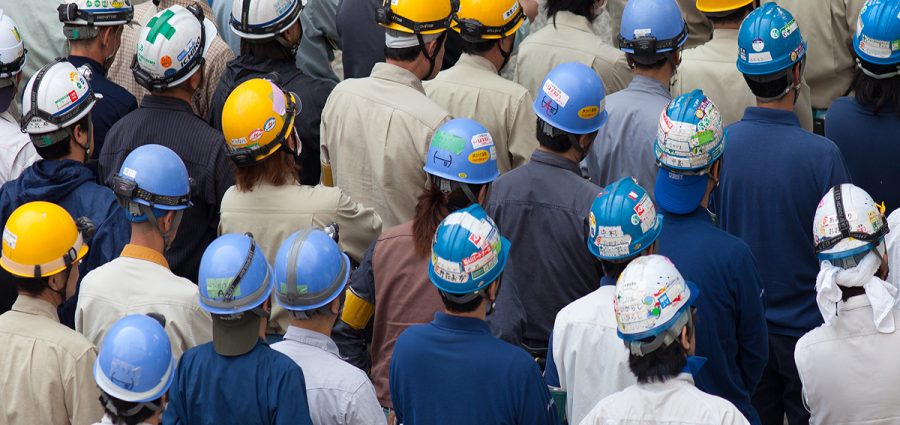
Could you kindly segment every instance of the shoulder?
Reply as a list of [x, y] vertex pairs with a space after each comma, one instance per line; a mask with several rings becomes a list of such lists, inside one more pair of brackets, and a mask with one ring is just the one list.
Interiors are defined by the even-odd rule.
[[379, 242], [392, 239], [412, 237], [414, 235], [412, 227], [412, 221], [410, 221], [387, 229], [382, 232], [377, 239]]

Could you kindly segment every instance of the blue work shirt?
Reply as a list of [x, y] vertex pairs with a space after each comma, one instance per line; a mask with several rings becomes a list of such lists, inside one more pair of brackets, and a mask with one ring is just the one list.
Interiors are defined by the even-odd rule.
[[714, 202], [722, 229], [746, 241], [756, 259], [765, 292], [768, 330], [772, 334], [799, 337], [824, 322], [815, 301], [815, 283], [819, 268], [815, 255], [813, 239], [814, 214], [821, 199], [834, 185], [851, 182], [839, 149], [829, 140], [802, 129], [794, 112], [758, 107], [748, 107], [741, 121], [728, 126], [728, 147], [723, 157], [719, 187]]
[[768, 359], [768, 338], [760, 276], [750, 248], [741, 240], [715, 227], [709, 214], [705, 209], [699, 208], [690, 214], [682, 215], [660, 210], [665, 216], [665, 223], [658, 241], [658, 253], [671, 259], [685, 280], [694, 282], [700, 290], [700, 297], [697, 302], [696, 341], [696, 355], [708, 358], [707, 366], [694, 374], [696, 386], [707, 393], [727, 399], [741, 411], [751, 424], [761, 424], [760, 419], [750, 400], [760, 380]]
[[287, 356], [270, 348], [266, 343], [260, 340], [250, 352], [239, 356], [223, 356], [216, 353], [212, 342], [192, 348], [183, 353], [178, 365], [176, 375], [168, 392], [168, 406], [163, 415], [163, 422], [167, 425], [218, 425], [223, 424], [260, 425], [312, 425], [308, 406], [304, 376], [299, 366]]
[[900, 169], [896, 165], [896, 159], [900, 157], [900, 145], [895, 141], [900, 133], [900, 115], [888, 104], [877, 114], [871, 109], [860, 104], [852, 97], [842, 97], [835, 100], [828, 110], [825, 125], [825, 135], [835, 143], [842, 153], [855, 184], [868, 192], [876, 202], [884, 202], [888, 212], [900, 208]]
[[395, 345], [391, 365], [391, 398], [399, 423], [419, 425], [460, 424], [524, 425], [553, 425], [557, 423], [555, 406], [535, 361], [523, 350], [493, 337], [486, 323], [480, 319], [455, 316], [438, 311], [432, 323], [412, 326], [401, 334]]

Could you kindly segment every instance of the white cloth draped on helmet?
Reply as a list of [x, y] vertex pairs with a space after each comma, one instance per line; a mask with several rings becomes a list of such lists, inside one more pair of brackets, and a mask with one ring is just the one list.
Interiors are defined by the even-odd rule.
[[837, 315], [838, 307], [842, 297], [842, 292], [839, 286], [848, 287], [862, 287], [872, 306], [873, 312], [873, 321], [879, 333], [892, 333], [896, 330], [892, 311], [896, 302], [898, 291], [897, 287], [875, 276], [881, 264], [881, 259], [875, 250], [869, 252], [857, 266], [851, 269], [844, 269], [834, 266], [828, 261], [822, 261], [816, 284], [817, 295], [816, 300], [826, 326], [830, 326]]
[[[885, 234], [885, 242], [887, 247], [889, 271], [888, 280], [895, 288], [900, 288], [900, 245], [898, 245], [898, 239], [900, 239], [900, 231], [895, 231]], [[889, 228], [894, 229], [900, 229], [900, 208], [891, 213], [887, 220]], [[897, 308], [900, 308], [900, 297], [898, 297], [897, 304]]]

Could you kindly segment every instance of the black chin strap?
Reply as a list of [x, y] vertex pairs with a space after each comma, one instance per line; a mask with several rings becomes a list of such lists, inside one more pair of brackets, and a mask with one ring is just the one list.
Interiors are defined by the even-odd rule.
[[501, 75], [502, 71], [507, 65], [511, 57], [511, 54], [514, 47], [511, 47], [509, 51], [504, 50], [502, 46], [502, 40], [498, 40], [498, 48], [503, 58], [503, 61], [497, 71], [498, 75]]
[[428, 61], [429, 63], [429, 70], [424, 79], [429, 79], [434, 71], [436, 63], [436, 58], [447, 35], [447, 31], [443, 31], [436, 39], [435, 49], [433, 54], [429, 56], [427, 46], [421, 33], [416, 33], [416, 35], [420, 49]]

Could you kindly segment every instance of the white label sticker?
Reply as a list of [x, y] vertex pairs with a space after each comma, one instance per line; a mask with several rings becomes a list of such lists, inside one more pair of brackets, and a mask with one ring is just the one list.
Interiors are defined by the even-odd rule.
[[651, 34], [652, 30], [649, 28], [644, 28], [642, 29], [635, 29], [633, 32], [635, 38], [638, 38], [646, 36]]
[[860, 50], [869, 55], [878, 58], [889, 58], [892, 52], [891, 43], [887, 41], [877, 40], [863, 35], [859, 43]]
[[565, 107], [569, 99], [569, 95], [556, 86], [550, 79], [547, 79], [542, 89], [542, 91], [546, 94], [558, 104], [562, 107]]
[[771, 62], [773, 59], [770, 52], [763, 52], [761, 53], [749, 53], [749, 57], [748, 61], [751, 63], [762, 63]]
[[493, 139], [489, 133], [482, 133], [474, 135], [471, 139], [471, 142], [473, 149], [477, 149], [485, 147], [494, 145]]
[[136, 170], [131, 169], [131, 168], [126, 167], [122, 169], [122, 174], [132, 179], [135, 179], [137, 174]]
[[17, 236], [13, 233], [7, 229], [4, 229], [3, 234], [3, 240], [6, 245], [13, 249], [15, 249], [17, 240]]
[[511, 17], [518, 11], [520, 6], [518, 2], [514, 2], [513, 6], [509, 9], [503, 13], [503, 20], [505, 21], [509, 19]]

